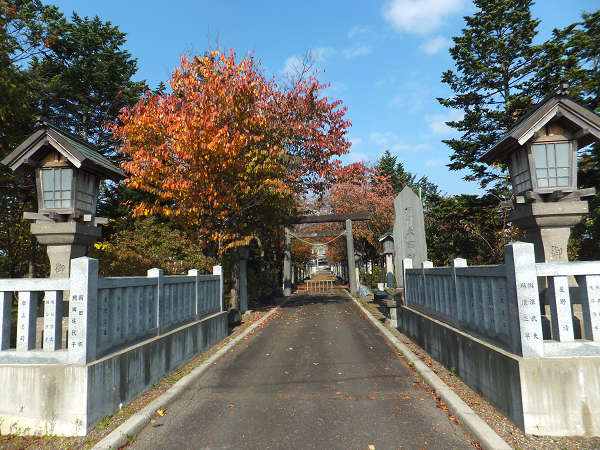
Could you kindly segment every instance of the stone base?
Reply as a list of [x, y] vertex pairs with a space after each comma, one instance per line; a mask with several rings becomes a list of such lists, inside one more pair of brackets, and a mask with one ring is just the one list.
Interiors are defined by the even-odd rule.
[[600, 436], [600, 357], [577, 357], [523, 358], [480, 340], [409, 308], [403, 306], [399, 310], [399, 329], [428, 352], [432, 357], [457, 374], [466, 384], [479, 393], [528, 434], [559, 436]]
[[0, 364], [0, 384], [3, 388], [0, 398], [0, 434], [18, 433], [30, 435], [52, 434], [66, 436], [84, 436], [107, 415], [111, 415], [150, 387], [168, 373], [195, 357], [199, 353], [227, 337], [227, 312], [221, 312], [117, 352], [86, 365], [60, 364]]
[[70, 260], [79, 257], [86, 256], [88, 246], [97, 241], [101, 236], [101, 228], [79, 222], [36, 222], [31, 224], [31, 232], [40, 244], [47, 245], [47, 253], [49, 258], [51, 271], [50, 278], [65, 278], [69, 277], [70, 271]]
[[587, 201], [572, 200], [559, 202], [535, 202], [523, 204], [516, 204], [509, 216], [509, 220], [519, 227], [524, 233], [523, 241], [534, 244], [536, 262], [568, 262], [567, 243], [573, 226], [579, 223], [581, 219], [589, 210]]

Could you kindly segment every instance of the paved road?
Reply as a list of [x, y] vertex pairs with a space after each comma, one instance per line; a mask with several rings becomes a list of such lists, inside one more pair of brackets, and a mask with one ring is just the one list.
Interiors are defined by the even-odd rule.
[[167, 409], [165, 416], [144, 428], [133, 445], [133, 449], [200, 449], [204, 448], [245, 449], [295, 448], [318, 449], [361, 449], [422, 448], [441, 449], [472, 448], [469, 438], [462, 429], [449, 420], [447, 414], [437, 407], [434, 399], [415, 380], [415, 376], [379, 333], [361, 314], [358, 308], [345, 296], [294, 296], [272, 320], [238, 345], [200, 378], [179, 400]]

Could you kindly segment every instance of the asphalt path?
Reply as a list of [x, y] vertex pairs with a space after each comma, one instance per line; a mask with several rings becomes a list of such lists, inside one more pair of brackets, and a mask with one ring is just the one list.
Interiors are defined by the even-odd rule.
[[260, 449], [293, 448], [318, 449], [388, 449], [397, 448], [472, 449], [471, 440], [462, 428], [450, 420], [403, 360], [346, 296], [334, 295], [316, 296], [296, 296], [286, 303], [276, 315], [239, 344], [200, 377], [194, 385], [143, 430], [132, 445], [133, 449]]

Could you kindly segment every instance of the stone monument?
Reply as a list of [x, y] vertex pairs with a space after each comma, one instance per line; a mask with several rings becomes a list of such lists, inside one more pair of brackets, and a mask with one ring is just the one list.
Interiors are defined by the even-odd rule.
[[424, 217], [422, 204], [420, 199], [409, 186], [405, 186], [394, 200], [394, 216], [393, 237], [395, 254], [394, 255], [394, 267], [396, 283], [397, 288], [404, 288], [402, 260], [405, 258], [409, 258], [413, 260], [413, 267], [420, 267], [422, 262], [427, 260], [427, 248], [425, 236]]

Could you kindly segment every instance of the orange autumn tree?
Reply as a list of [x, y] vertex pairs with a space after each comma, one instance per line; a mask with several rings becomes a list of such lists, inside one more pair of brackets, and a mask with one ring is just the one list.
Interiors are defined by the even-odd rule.
[[205, 239], [220, 240], [223, 247], [234, 246], [255, 234], [272, 232], [296, 211], [304, 194], [323, 192], [329, 186], [340, 163], [336, 158], [347, 152], [350, 145], [345, 136], [350, 122], [344, 119], [346, 108], [341, 106], [341, 101], [331, 101], [319, 95], [325, 87], [313, 76], [281, 86], [275, 78], [267, 79], [263, 74], [259, 63], [250, 54], [238, 60], [235, 53], [216, 50], [202, 56], [182, 57], [180, 66], [172, 73], [169, 82], [172, 92], [159, 95], [148, 93], [133, 107], [123, 111], [112, 130], [126, 159], [122, 166], [128, 174], [127, 185], [147, 193], [152, 200], [135, 204], [134, 215], [154, 214], [172, 218], [195, 230]]

